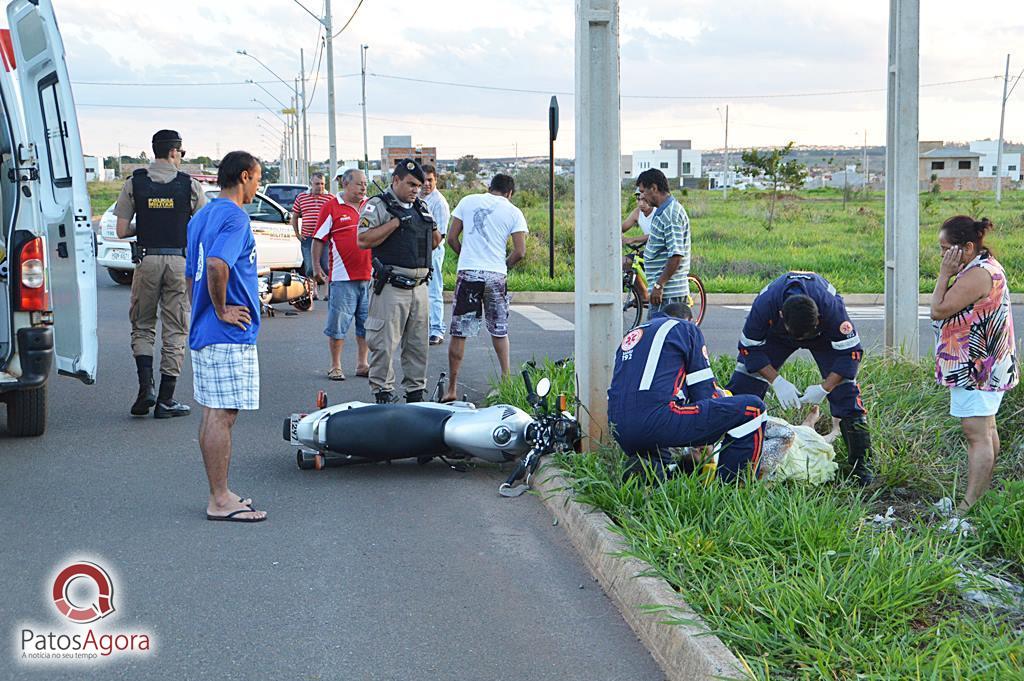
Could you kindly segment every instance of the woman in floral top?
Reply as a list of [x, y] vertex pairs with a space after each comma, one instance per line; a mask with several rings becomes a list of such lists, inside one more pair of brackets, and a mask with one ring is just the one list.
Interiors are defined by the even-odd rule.
[[940, 229], [939, 240], [943, 256], [930, 308], [931, 318], [936, 321], [936, 378], [940, 385], [950, 388], [951, 398], [950, 415], [960, 418], [968, 444], [968, 481], [966, 494], [958, 509], [963, 511], [971, 507], [990, 486], [993, 468], [1000, 446], [995, 419], [1004, 393], [1017, 385], [1018, 375], [1009, 288], [1004, 270], [984, 243], [985, 235], [993, 226], [986, 218], [979, 221], [967, 216], [955, 216], [945, 221]]

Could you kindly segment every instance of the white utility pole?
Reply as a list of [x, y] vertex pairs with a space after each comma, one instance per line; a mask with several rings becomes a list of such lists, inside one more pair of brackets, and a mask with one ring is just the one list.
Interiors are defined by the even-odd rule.
[[307, 109], [308, 105], [306, 95], [306, 76], [304, 68], [304, 50], [300, 49], [301, 88], [302, 106], [301, 112], [302, 120], [303, 150], [303, 154], [305, 173], [307, 182], [309, 181], [308, 170], [310, 164], [309, 133], [307, 118]]
[[727, 199], [727, 193], [729, 177], [729, 154], [728, 135], [729, 113], [729, 106], [726, 104], [725, 121], [725, 132], [724, 155], [723, 200]]
[[[326, 38], [327, 68], [328, 126], [329, 148], [329, 178], [328, 183], [334, 183], [337, 167], [337, 152], [335, 110], [335, 85], [333, 39], [333, 30], [331, 0], [324, 0], [325, 15], [323, 19]], [[337, 191], [337, 187], [332, 187], [332, 191]]]
[[918, 291], [919, 287], [919, 46], [920, 0], [890, 0], [887, 113], [885, 224], [885, 346], [888, 353], [900, 353], [908, 359], [916, 360], [919, 355]]
[[1010, 58], [1010, 54], [1007, 54], [1004, 81], [1004, 86], [1001, 103], [1001, 110], [999, 136], [997, 146], [997, 158], [995, 180], [995, 201], [997, 204], [1001, 202], [1001, 181], [1003, 169], [1003, 143], [1006, 103], [1008, 96], [1007, 90], [1008, 86]]
[[864, 132], [862, 172], [863, 170], [863, 182], [862, 187], [866, 198], [868, 196], [869, 188], [869, 173], [867, 147], [867, 131], [865, 128]]
[[296, 155], [299, 161], [299, 168], [298, 178], [301, 183], [307, 181], [306, 175], [308, 171], [308, 164], [303, 153], [303, 146], [302, 123], [300, 115], [301, 107], [301, 101], [299, 97], [299, 78], [295, 78], [293, 87], [294, 89], [294, 98], [293, 117], [296, 133]]
[[367, 122], [366, 99], [366, 53], [369, 45], [363, 44], [359, 47], [361, 52], [362, 100], [361, 106], [362, 110], [363, 137], [364, 155], [364, 161], [367, 177], [369, 177], [368, 144]]
[[607, 417], [607, 391], [612, 375], [615, 351], [623, 335], [621, 273], [621, 192], [618, 172], [620, 152], [619, 0], [576, 0], [575, 65], [575, 138], [576, 160], [575, 205], [575, 367], [579, 383], [579, 399], [586, 408], [581, 415], [583, 434], [591, 438], [590, 446], [610, 439]]

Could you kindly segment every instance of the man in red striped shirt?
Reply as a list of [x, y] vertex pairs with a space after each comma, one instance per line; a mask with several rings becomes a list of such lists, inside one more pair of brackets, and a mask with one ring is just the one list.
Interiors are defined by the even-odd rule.
[[[293, 204], [291, 222], [296, 238], [300, 240], [303, 260], [304, 274], [309, 277], [315, 276], [312, 261], [312, 248], [313, 236], [317, 227], [317, 221], [321, 208], [331, 199], [331, 195], [325, 192], [325, 179], [323, 173], [313, 173], [310, 179], [310, 191], [301, 193], [296, 198]], [[322, 268], [327, 270], [327, 255], [325, 254]], [[301, 230], [299, 223], [301, 218]]]
[[[341, 190], [337, 196], [331, 196], [320, 212], [313, 240], [312, 258], [317, 281], [329, 281], [329, 302], [327, 322], [324, 332], [328, 337], [331, 363], [327, 376], [332, 380], [345, 380], [341, 359], [347, 333], [354, 319], [357, 345], [357, 376], [368, 377], [368, 352], [365, 324], [368, 312], [372, 254], [370, 250], [360, 249], [357, 242], [358, 227], [361, 209], [366, 201], [367, 181], [365, 174], [357, 169], [347, 169], [341, 175]], [[329, 252], [329, 266], [327, 273], [321, 265], [321, 252]]]

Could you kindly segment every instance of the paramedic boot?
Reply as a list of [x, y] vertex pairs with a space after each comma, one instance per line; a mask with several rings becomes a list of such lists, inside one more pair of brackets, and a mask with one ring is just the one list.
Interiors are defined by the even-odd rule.
[[848, 417], [840, 419], [840, 429], [848, 451], [848, 462], [851, 466], [853, 475], [862, 486], [867, 486], [873, 482], [874, 476], [868, 461], [871, 447], [871, 441], [866, 419], [863, 415], [856, 417]]
[[139, 384], [139, 388], [137, 397], [131, 408], [130, 413], [134, 416], [145, 416], [156, 402], [155, 386], [152, 371], [153, 356], [139, 355], [135, 357]]

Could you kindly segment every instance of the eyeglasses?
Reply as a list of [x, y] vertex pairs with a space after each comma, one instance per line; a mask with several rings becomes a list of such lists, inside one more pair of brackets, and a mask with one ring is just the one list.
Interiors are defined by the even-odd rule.
[[182, 148], [179, 147], [177, 150], [179, 151], [180, 156], [184, 158], [186, 154], [186, 151]]

